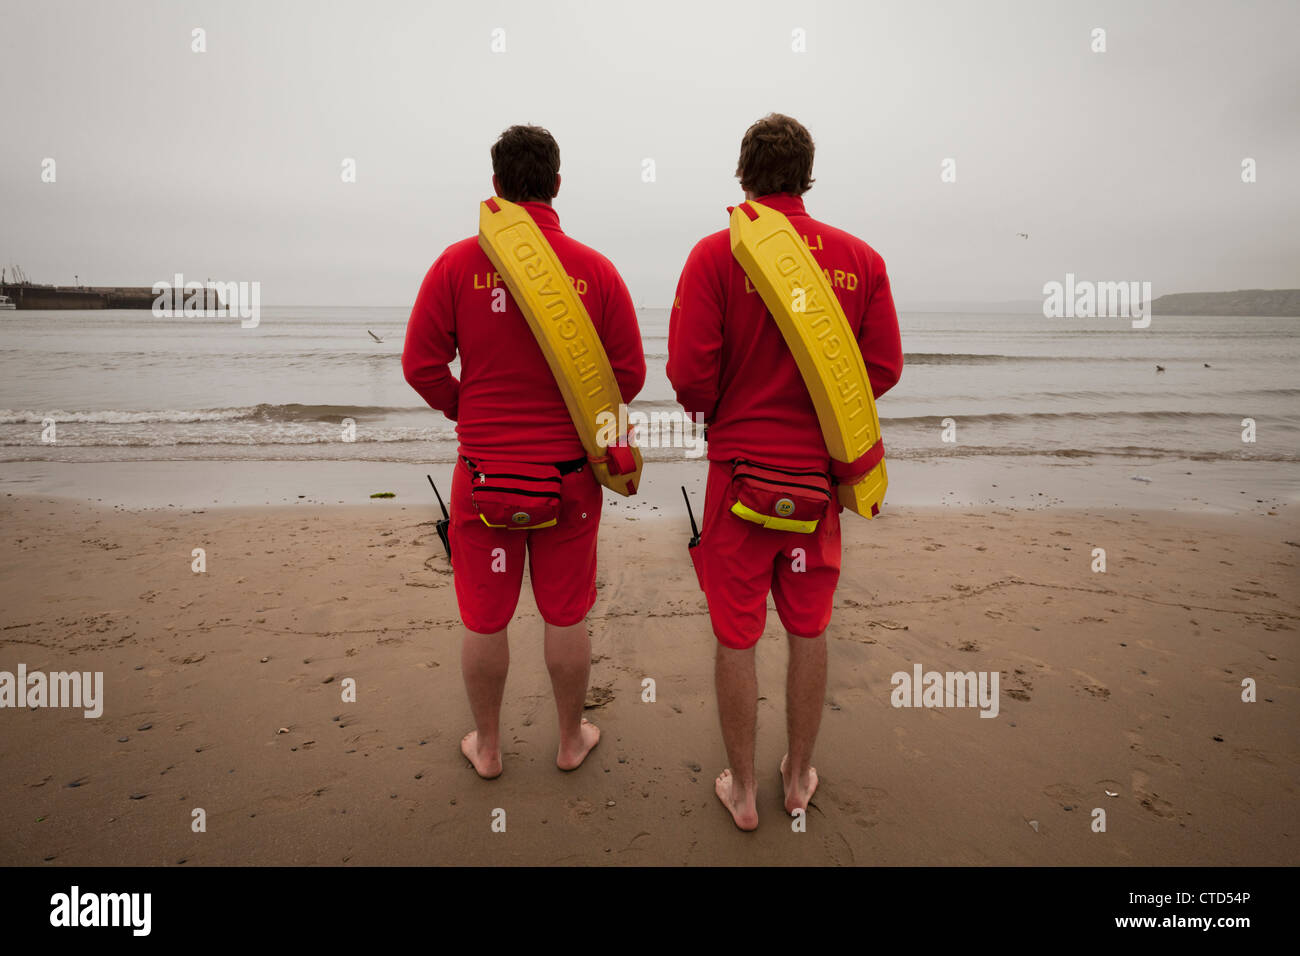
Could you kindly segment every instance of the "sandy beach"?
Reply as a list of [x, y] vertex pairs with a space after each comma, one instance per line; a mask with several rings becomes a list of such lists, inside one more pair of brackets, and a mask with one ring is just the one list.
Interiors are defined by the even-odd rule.
[[[588, 763], [571, 775], [554, 769], [556, 732], [536, 613], [526, 587], [512, 629], [512, 665], [503, 715], [505, 774], [494, 782], [478, 780], [456, 747], [471, 723], [460, 677], [458, 623], [452, 580], [427, 507], [402, 497], [361, 506], [312, 503], [247, 508], [133, 508], [9, 494], [0, 498], [5, 541], [0, 553], [0, 671], [103, 671], [104, 714], [96, 720], [69, 709], [6, 710], [0, 744], [0, 863], [25, 865], [428, 864], [896, 864], [1297, 864], [1296, 632], [1300, 521], [1287, 503], [1232, 515], [1120, 509], [890, 507], [877, 522], [846, 521], [844, 570], [830, 634], [830, 684], [816, 760], [822, 783], [802, 834], [781, 813], [777, 767], [783, 751], [785, 641], [773, 612], [759, 654], [760, 829], [740, 834], [713, 795], [713, 777], [726, 765], [712, 692], [713, 636], [685, 551], [685, 522], [611, 507], [601, 531], [600, 597], [591, 617], [593, 665], [588, 715], [604, 732]], [[892, 673], [923, 669], [999, 672], [999, 713], [890, 706]], [[207, 571], [191, 571], [192, 549], [206, 549]], [[1106, 573], [1090, 570], [1096, 547], [1107, 550]], [[1242, 679], [1256, 681], [1257, 702], [1242, 702]], [[195, 807], [206, 811], [206, 833], [190, 829]], [[356, 680], [356, 703], [341, 700], [345, 678]], [[1106, 811], [1106, 832], [1092, 832], [1094, 808]], [[642, 701], [643, 679], [654, 679], [655, 702]], [[506, 833], [491, 829], [496, 809], [505, 810]]]

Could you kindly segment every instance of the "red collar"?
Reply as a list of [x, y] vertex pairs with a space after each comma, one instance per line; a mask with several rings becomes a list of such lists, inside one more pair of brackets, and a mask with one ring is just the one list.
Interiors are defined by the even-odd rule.
[[517, 204], [526, 210], [530, 216], [540, 228], [553, 230], [562, 232], [559, 222], [558, 215], [550, 204], [537, 201], [525, 201]]
[[[753, 201], [782, 213], [788, 217], [792, 215], [807, 216], [802, 196], [786, 193], [779, 193], [756, 197]], [[732, 206], [727, 209], [729, 214], [736, 207]]]

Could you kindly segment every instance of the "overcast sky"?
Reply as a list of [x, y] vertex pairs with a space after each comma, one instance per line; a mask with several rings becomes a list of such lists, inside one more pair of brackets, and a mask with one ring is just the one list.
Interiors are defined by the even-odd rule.
[[[700, 236], [726, 226], [725, 207], [741, 198], [733, 174], [741, 136], [751, 121], [772, 110], [789, 113], [808, 125], [817, 143], [816, 184], [806, 198], [811, 214], [857, 233], [884, 255], [901, 309], [927, 302], [1041, 298], [1042, 284], [1071, 272], [1084, 279], [1151, 281], [1154, 293], [1300, 286], [1300, 56], [1300, 4], [1293, 2], [821, 2], [474, 3], [227, 0], [84, 2], [4, 0], [0, 8], [0, 263], [20, 263], [34, 281], [145, 285], [171, 276], [260, 281], [264, 304], [409, 305], [429, 264], [447, 244], [477, 231], [477, 203], [490, 194], [489, 144], [512, 122], [547, 126], [561, 143], [563, 187], [556, 204], [565, 230], [612, 258], [640, 304], [667, 305], [686, 254]], [[343, 158], [356, 158], [357, 183], [340, 181]], [[190, 51], [194, 27], [206, 30], [207, 53]], [[1240, 181], [1245, 157], [1257, 161], [1257, 183]], [[956, 183], [940, 182], [945, 158], [956, 160]], [[1106, 29], [1106, 53], [1090, 51], [1096, 27]], [[56, 160], [56, 183], [40, 181], [46, 157]], [[806, 30], [806, 53], [791, 51], [794, 29]], [[491, 52], [493, 29], [504, 29], [506, 53]], [[641, 180], [645, 158], [655, 161], [655, 182]]]

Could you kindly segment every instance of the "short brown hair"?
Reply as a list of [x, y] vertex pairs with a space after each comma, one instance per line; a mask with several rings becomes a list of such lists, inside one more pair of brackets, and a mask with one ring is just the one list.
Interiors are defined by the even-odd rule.
[[560, 168], [560, 152], [557, 142], [548, 130], [535, 125], [514, 125], [505, 130], [491, 148], [493, 172], [497, 179], [502, 198], [512, 202], [537, 201], [549, 202], [555, 195], [555, 180]]
[[772, 113], [754, 123], [744, 134], [736, 173], [742, 188], [756, 196], [778, 193], [801, 195], [811, 188], [814, 181], [811, 176], [814, 156], [814, 142], [808, 130], [796, 120], [783, 114]]

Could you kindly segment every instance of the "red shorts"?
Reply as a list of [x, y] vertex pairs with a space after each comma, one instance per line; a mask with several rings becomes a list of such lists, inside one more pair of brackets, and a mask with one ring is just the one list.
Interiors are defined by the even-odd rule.
[[602, 504], [602, 490], [588, 465], [563, 476], [560, 512], [556, 525], [531, 531], [492, 528], [485, 525], [471, 502], [470, 476], [463, 462], [457, 461], [451, 489], [449, 537], [453, 558], [454, 580], [460, 615], [467, 629], [479, 633], [494, 633], [506, 627], [513, 615], [520, 593], [526, 551], [533, 592], [542, 619], [554, 626], [568, 626], [581, 622], [595, 602], [597, 536]]
[[793, 635], [811, 638], [820, 635], [829, 624], [841, 563], [839, 508], [833, 501], [813, 533], [771, 530], [737, 517], [729, 511], [736, 498], [731, 492], [731, 463], [710, 461], [701, 539], [692, 554], [707, 601], [715, 636], [722, 645], [735, 649], [754, 647], [764, 632], [769, 589], [782, 624]]

